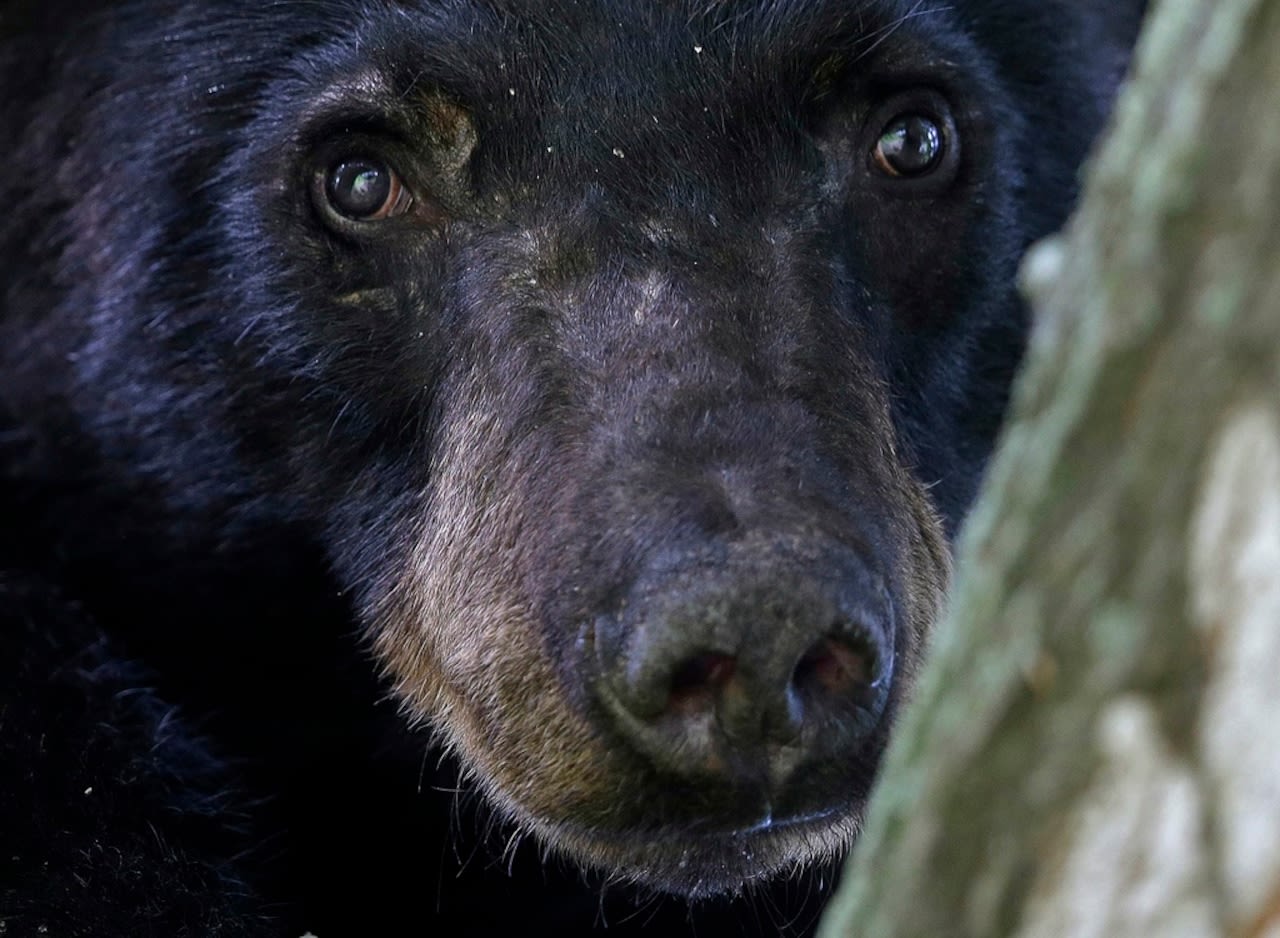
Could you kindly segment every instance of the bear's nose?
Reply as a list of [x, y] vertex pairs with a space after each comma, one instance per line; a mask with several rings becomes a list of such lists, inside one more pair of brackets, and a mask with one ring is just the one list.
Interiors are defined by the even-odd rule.
[[669, 563], [643, 577], [630, 590], [618, 614], [600, 617], [595, 624], [595, 644], [600, 676], [598, 695], [620, 734], [660, 770], [693, 781], [707, 779], [783, 792], [796, 768], [816, 760], [855, 758], [884, 713], [893, 677], [892, 609], [884, 584], [848, 551], [831, 547], [801, 561], [764, 555], [718, 563], [699, 558]]

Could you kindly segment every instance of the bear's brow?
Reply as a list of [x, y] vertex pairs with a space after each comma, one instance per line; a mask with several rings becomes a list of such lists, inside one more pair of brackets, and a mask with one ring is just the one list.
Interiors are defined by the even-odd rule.
[[650, 82], [694, 88], [709, 83], [767, 84], [781, 80], [797, 83], [821, 82], [910, 36], [928, 41], [952, 6], [943, 0], [701, 0], [635, 3], [631, 0], [491, 0], [487, 3], [407, 4], [403, 23], [375, 20], [361, 50], [382, 50], [378, 58], [400, 94], [409, 95], [423, 86], [443, 88], [463, 100], [490, 100], [499, 93], [521, 95], [550, 84], [591, 82], [606, 91], [612, 82], [634, 88]]

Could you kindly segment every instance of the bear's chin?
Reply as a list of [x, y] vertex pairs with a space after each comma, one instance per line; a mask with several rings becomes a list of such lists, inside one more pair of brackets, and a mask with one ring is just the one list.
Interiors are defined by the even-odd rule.
[[647, 889], [676, 894], [693, 900], [740, 894], [754, 885], [840, 859], [854, 842], [861, 824], [861, 804], [840, 807], [809, 815], [774, 818], [766, 814], [753, 823], [713, 830], [706, 825], [614, 832], [534, 822], [532, 826], [541, 840], [585, 868], [605, 871], [609, 877]]

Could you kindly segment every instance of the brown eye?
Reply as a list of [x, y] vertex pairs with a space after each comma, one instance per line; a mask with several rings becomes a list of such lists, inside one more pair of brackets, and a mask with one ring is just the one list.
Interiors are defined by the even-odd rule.
[[885, 125], [875, 145], [872, 156], [875, 167], [884, 174], [894, 178], [923, 176], [934, 171], [943, 163], [946, 147], [944, 132], [939, 123], [924, 115], [907, 113], [896, 116]]
[[397, 174], [386, 163], [374, 158], [355, 157], [338, 161], [329, 168], [324, 179], [324, 193], [331, 207], [337, 214], [354, 221], [376, 221], [402, 214], [409, 208], [412, 200]]

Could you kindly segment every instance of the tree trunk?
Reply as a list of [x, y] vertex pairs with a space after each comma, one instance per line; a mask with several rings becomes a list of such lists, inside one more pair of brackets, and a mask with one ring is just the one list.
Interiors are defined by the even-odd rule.
[[1280, 0], [1161, 0], [1151, 17], [1112, 134], [1095, 163], [1080, 212], [1063, 237], [1035, 250], [1025, 272], [1040, 315], [1010, 427], [961, 545], [952, 613], [935, 635], [931, 666], [894, 742], [862, 838], [821, 934], [862, 938], [1119, 938], [1126, 935], [1280, 937]]

